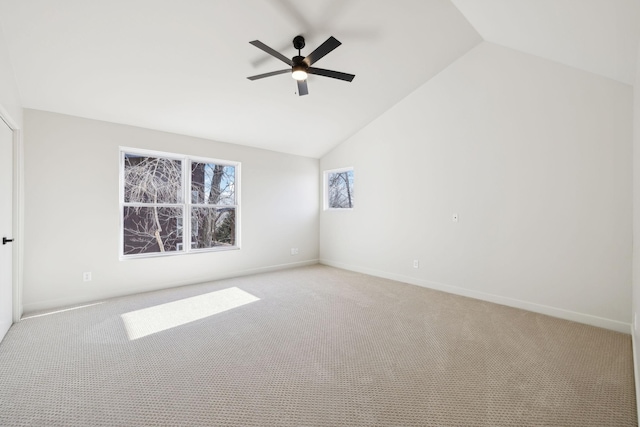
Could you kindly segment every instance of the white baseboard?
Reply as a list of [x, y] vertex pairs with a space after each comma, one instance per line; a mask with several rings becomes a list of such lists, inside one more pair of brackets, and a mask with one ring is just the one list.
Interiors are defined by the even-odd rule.
[[48, 310], [53, 310], [76, 305], [96, 303], [95, 302], [128, 295], [182, 286], [185, 286], [238, 277], [263, 273], [305, 266], [318, 264], [319, 259], [310, 259], [310, 260], [253, 268], [212, 276], [189, 282], [172, 282], [136, 289], [132, 292], [128, 293], [123, 293], [96, 295], [89, 300], [85, 297], [65, 297], [56, 299], [24, 304], [22, 308], [23, 318], [35, 313]]
[[636, 403], [638, 411], [638, 425], [640, 425], [640, 379], [638, 361], [638, 356], [636, 349], [636, 340], [635, 329], [632, 324], [631, 330], [632, 346], [633, 356], [634, 378], [635, 387], [636, 395]]
[[319, 259], [312, 259], [303, 261], [269, 266], [243, 270], [226, 275], [226, 277], [218, 277], [211, 280], [217, 280], [250, 275], [282, 270], [312, 265], [315, 265], [319, 263]]
[[454, 294], [526, 310], [555, 317], [629, 334], [631, 329], [631, 324], [627, 323], [563, 309], [488, 293], [468, 289], [456, 286], [424, 280], [398, 274], [386, 272], [364, 267], [356, 266], [321, 258], [320, 264], [362, 273], [415, 285]]

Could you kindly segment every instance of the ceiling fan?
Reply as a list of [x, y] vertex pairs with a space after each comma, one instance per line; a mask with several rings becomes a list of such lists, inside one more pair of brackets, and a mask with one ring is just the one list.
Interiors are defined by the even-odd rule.
[[302, 57], [300, 52], [305, 46], [305, 40], [300, 34], [293, 39], [293, 46], [298, 51], [298, 55], [290, 59], [256, 39], [249, 43], [287, 64], [290, 68], [248, 77], [249, 80], [254, 80], [290, 72], [292, 77], [297, 81], [298, 92], [299, 96], [308, 95], [307, 78], [308, 74], [323, 76], [351, 82], [356, 75], [335, 71], [312, 67], [313, 64], [342, 44], [332, 36], [306, 57]]

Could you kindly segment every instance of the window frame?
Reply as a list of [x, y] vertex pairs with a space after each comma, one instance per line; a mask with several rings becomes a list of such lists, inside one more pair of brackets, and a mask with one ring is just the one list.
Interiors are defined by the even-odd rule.
[[352, 211], [355, 207], [355, 203], [352, 203], [352, 207], [348, 208], [333, 208], [329, 206], [329, 174], [339, 173], [352, 171], [353, 175], [354, 187], [355, 185], [355, 171], [354, 167], [350, 166], [349, 167], [345, 167], [327, 170], [323, 171], [323, 209], [326, 211]]
[[[191, 254], [237, 250], [241, 250], [241, 203], [240, 199], [241, 191], [241, 162], [233, 161], [144, 149], [119, 146], [119, 260], [142, 259]], [[137, 206], [148, 207], [157, 206], [182, 208], [182, 242], [176, 245], [180, 250], [165, 252], [157, 252], [133, 254], [124, 254], [125, 235], [124, 212], [126, 206]], [[174, 203], [155, 203], [125, 202], [125, 158], [127, 154], [148, 157], [155, 157], [181, 161], [182, 166], [181, 181], [182, 187], [181, 201]], [[192, 162], [229, 166], [234, 166], [234, 191], [235, 205], [213, 205], [193, 203], [192, 196], [192, 173], [191, 168]], [[206, 248], [193, 248], [191, 232], [192, 208], [197, 207], [205, 207], [209, 209], [215, 209], [222, 206], [234, 209], [235, 239], [235, 244], [231, 246], [217, 246]]]

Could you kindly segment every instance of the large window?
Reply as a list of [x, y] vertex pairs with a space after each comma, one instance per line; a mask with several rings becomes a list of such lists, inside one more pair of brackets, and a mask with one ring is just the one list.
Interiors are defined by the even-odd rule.
[[325, 209], [352, 209], [354, 206], [354, 173], [353, 168], [344, 168], [342, 169], [329, 170], [324, 172], [324, 189], [325, 199], [324, 203]]
[[126, 258], [239, 248], [238, 239], [239, 209], [239, 183], [240, 163], [234, 162], [133, 149], [122, 148], [120, 164], [121, 257]]

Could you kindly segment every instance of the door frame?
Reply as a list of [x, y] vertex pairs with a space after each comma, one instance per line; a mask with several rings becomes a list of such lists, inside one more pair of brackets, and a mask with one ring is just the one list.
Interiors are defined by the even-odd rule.
[[12, 202], [13, 206], [12, 217], [12, 229], [14, 241], [12, 245], [12, 281], [13, 299], [12, 303], [13, 319], [14, 324], [20, 321], [23, 312], [22, 299], [23, 271], [23, 263], [24, 245], [22, 244], [24, 236], [24, 223], [23, 219], [24, 205], [24, 183], [23, 166], [24, 156], [22, 134], [22, 130], [18, 124], [8, 113], [2, 105], [0, 105], [0, 119], [11, 129], [13, 136], [13, 177]]

